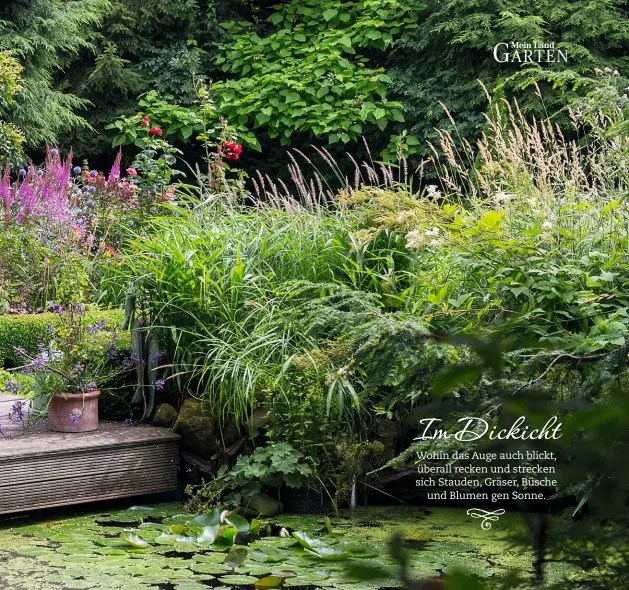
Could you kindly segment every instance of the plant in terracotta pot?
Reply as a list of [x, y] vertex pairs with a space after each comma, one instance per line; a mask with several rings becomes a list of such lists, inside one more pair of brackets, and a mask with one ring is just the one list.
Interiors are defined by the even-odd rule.
[[54, 306], [53, 310], [60, 315], [59, 322], [49, 328], [50, 339], [47, 344], [40, 344], [37, 355], [31, 355], [20, 349], [16, 350], [26, 360], [23, 370], [34, 374], [35, 406], [40, 413], [48, 413], [49, 426], [51, 430], [63, 432], [86, 432], [98, 429], [98, 399], [100, 395], [99, 384], [109, 382], [123, 372], [129, 372], [128, 365], [116, 363], [116, 331], [107, 330], [104, 321], [91, 325], [84, 324], [85, 310], [83, 304], [73, 304], [64, 310], [61, 306]]

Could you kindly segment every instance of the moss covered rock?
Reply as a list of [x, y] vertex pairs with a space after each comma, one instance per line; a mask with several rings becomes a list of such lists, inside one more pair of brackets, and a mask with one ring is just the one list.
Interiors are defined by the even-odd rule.
[[154, 417], [154, 423], [157, 425], [169, 428], [174, 424], [178, 416], [176, 409], [172, 405], [165, 403], [161, 403], [157, 408]]
[[174, 430], [182, 436], [182, 446], [195, 454], [203, 458], [210, 458], [217, 452], [217, 441], [219, 437], [216, 421], [204, 412], [201, 401], [192, 398], [186, 400], [182, 406], [174, 426]]

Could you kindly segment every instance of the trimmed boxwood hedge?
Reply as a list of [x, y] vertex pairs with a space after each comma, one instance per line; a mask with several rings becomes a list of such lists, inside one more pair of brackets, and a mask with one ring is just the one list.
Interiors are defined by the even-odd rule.
[[[59, 315], [52, 313], [42, 313], [40, 314], [10, 315], [0, 315], [0, 367], [13, 367], [21, 364], [21, 360], [16, 356], [14, 348], [23, 348], [30, 353], [36, 353], [38, 343], [48, 341], [48, 327], [57, 324], [60, 320]], [[108, 328], [120, 328], [123, 324], [124, 310], [88, 310], [85, 314], [85, 321], [86, 325], [94, 324], [102, 320], [106, 320]], [[119, 348], [130, 348], [130, 338], [128, 332], [120, 332]]]

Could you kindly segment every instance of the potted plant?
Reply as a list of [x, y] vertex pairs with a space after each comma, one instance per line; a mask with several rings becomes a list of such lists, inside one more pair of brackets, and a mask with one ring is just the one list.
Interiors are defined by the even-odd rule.
[[85, 310], [83, 304], [73, 304], [65, 309], [56, 305], [53, 309], [60, 317], [59, 321], [49, 327], [50, 341], [46, 344], [40, 344], [37, 355], [31, 355], [22, 349], [16, 351], [27, 361], [22, 369], [34, 375], [35, 410], [42, 414], [48, 413], [49, 428], [54, 431], [78, 433], [96, 430], [99, 424], [98, 403], [100, 394], [99, 385], [110, 381], [122, 372], [130, 370], [129, 364], [118, 365], [115, 361], [117, 355], [115, 331], [106, 330], [105, 321], [85, 326]]

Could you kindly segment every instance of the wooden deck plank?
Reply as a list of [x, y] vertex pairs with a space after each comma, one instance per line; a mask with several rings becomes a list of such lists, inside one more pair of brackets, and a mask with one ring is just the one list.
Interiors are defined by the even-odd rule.
[[0, 515], [30, 510], [177, 490], [178, 481], [179, 436], [163, 428], [148, 426], [127, 426], [117, 423], [102, 423], [98, 431], [79, 434], [56, 433], [43, 430], [0, 441]]

